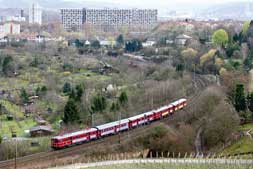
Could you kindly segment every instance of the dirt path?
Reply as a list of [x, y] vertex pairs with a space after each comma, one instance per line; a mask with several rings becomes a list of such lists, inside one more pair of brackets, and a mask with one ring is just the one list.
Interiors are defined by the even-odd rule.
[[250, 85], [249, 83], [248, 90], [252, 92], [253, 90], [253, 68], [249, 73]]
[[251, 134], [253, 130], [252, 129], [248, 131], [247, 130], [246, 134], [252, 141], [253, 139], [252, 134]]
[[196, 154], [200, 154], [198, 155], [203, 154], [202, 147], [201, 139], [201, 135], [203, 130], [201, 126], [198, 130], [197, 135], [195, 139], [195, 143], [194, 141], [195, 146]]

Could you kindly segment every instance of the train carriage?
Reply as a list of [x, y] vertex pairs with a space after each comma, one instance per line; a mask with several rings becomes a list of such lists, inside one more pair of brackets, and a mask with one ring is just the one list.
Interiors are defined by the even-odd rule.
[[71, 139], [72, 138], [58, 136], [57, 137], [53, 137], [51, 140], [51, 147], [54, 149], [58, 149], [66, 147], [71, 145], [72, 144]]
[[57, 136], [52, 138], [51, 141], [52, 148], [62, 148], [70, 146], [74, 144], [79, 144], [85, 142], [89, 142], [87, 141], [93, 140], [98, 138], [98, 130], [95, 128], [89, 128], [91, 129], [87, 129], [75, 132], [68, 134], [66, 134], [61, 136]]
[[169, 114], [173, 114], [174, 112], [173, 105], [171, 103], [168, 107], [168, 110]]
[[71, 146], [77, 144], [79, 144], [93, 140], [98, 139], [101, 137], [103, 137], [111, 135], [116, 134], [119, 132], [135, 128], [136, 127], [142, 125], [147, 124], [156, 120], [166, 117], [171, 114], [187, 106], [187, 100], [185, 99], [180, 99], [168, 105], [162, 107], [158, 109], [154, 110], [134, 116], [127, 119], [119, 120], [121, 121], [116, 121], [91, 128], [59, 136], [53, 137], [51, 140], [51, 147], [54, 149], [59, 149]]
[[129, 128], [129, 121], [128, 119], [124, 119], [122, 120], [113, 122], [101, 125], [96, 127], [99, 131], [99, 136], [102, 137], [115, 134], [118, 132], [126, 130], [130, 129]]
[[82, 131], [74, 133], [71, 136], [72, 140], [72, 144], [76, 144], [80, 143], [85, 142], [99, 138], [98, 137], [98, 130], [95, 128], [92, 128]]
[[144, 113], [133, 117], [128, 118], [129, 122], [130, 120], [129, 124], [130, 128], [134, 128], [140, 125], [142, 125], [148, 122], [149, 121], [146, 114]]
[[168, 110], [168, 106], [164, 106], [160, 108], [155, 111], [155, 119], [158, 120], [162, 118], [163, 117], [167, 116], [169, 114]]
[[179, 101], [180, 103], [179, 108], [181, 109], [186, 106], [187, 106], [187, 100], [185, 99], [180, 99]]
[[174, 111], [177, 111], [181, 109], [187, 105], [187, 100], [185, 99], [181, 99], [177, 101], [172, 103], [172, 104], [174, 107]]

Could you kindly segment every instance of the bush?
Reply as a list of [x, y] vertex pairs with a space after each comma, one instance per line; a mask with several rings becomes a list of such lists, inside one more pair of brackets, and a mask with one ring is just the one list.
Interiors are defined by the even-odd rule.
[[73, 65], [68, 63], [66, 63], [63, 65], [63, 69], [64, 71], [68, 71], [72, 72], [73, 70]]
[[6, 76], [10, 76], [14, 74], [15, 68], [15, 64], [13, 58], [10, 56], [6, 56], [3, 60], [2, 67], [2, 71]]
[[8, 121], [13, 121], [13, 116], [12, 115], [8, 115], [7, 118]]
[[91, 43], [91, 47], [95, 49], [99, 49], [101, 46], [99, 41], [97, 40], [96, 40]]
[[136, 39], [129, 41], [125, 44], [125, 50], [128, 52], [136, 52], [142, 49], [142, 42], [140, 40]]

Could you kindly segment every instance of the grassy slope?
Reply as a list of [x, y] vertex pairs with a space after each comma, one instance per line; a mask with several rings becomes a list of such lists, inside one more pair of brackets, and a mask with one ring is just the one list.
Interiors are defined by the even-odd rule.
[[6, 100], [0, 100], [0, 104], [2, 104], [2, 107], [3, 105], [14, 118], [16, 117], [18, 118], [22, 118], [24, 117], [24, 113], [23, 115], [21, 108], [14, 104]]
[[18, 122], [14, 120], [12, 121], [7, 121], [6, 116], [7, 115], [4, 115], [0, 116], [1, 121], [0, 128], [0, 133], [3, 137], [4, 136], [10, 137], [11, 135], [11, 130], [16, 131], [18, 137], [19, 136], [24, 136], [26, 135], [25, 130], [27, 130], [36, 125], [36, 122], [32, 119], [31, 118], [23, 120]]
[[253, 152], [253, 140], [252, 140], [248, 137], [246, 136], [242, 138], [237, 142], [233, 144], [227, 148], [225, 149], [223, 153], [228, 154], [233, 154], [247, 152]]
[[[223, 151], [223, 153], [228, 154], [233, 154], [247, 152], [253, 152], [253, 140], [248, 136], [246, 136], [240, 139], [240, 140], [228, 147]], [[253, 131], [253, 124], [247, 124], [242, 126], [238, 129], [241, 131], [248, 131], [252, 129]]]

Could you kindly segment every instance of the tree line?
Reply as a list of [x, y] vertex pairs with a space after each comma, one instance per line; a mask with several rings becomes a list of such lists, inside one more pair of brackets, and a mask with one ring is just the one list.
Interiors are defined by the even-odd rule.
[[[63, 93], [64, 93], [68, 96], [68, 100], [64, 108], [64, 112], [63, 119], [64, 123], [69, 124], [78, 123], [82, 123], [80, 114], [81, 116], [82, 110], [80, 109], [82, 102], [82, 97], [85, 91], [85, 89], [84, 85], [79, 84], [74, 88], [72, 88], [70, 83], [66, 82], [63, 87]], [[122, 91], [116, 101], [112, 102], [110, 106], [109, 104], [109, 100], [101, 93], [96, 93], [92, 98], [89, 105], [84, 105], [87, 106], [88, 113], [92, 116], [94, 114], [99, 113], [103, 113], [108, 110], [108, 111], [115, 112], [127, 107], [128, 100], [128, 96], [126, 92], [127, 91]]]

